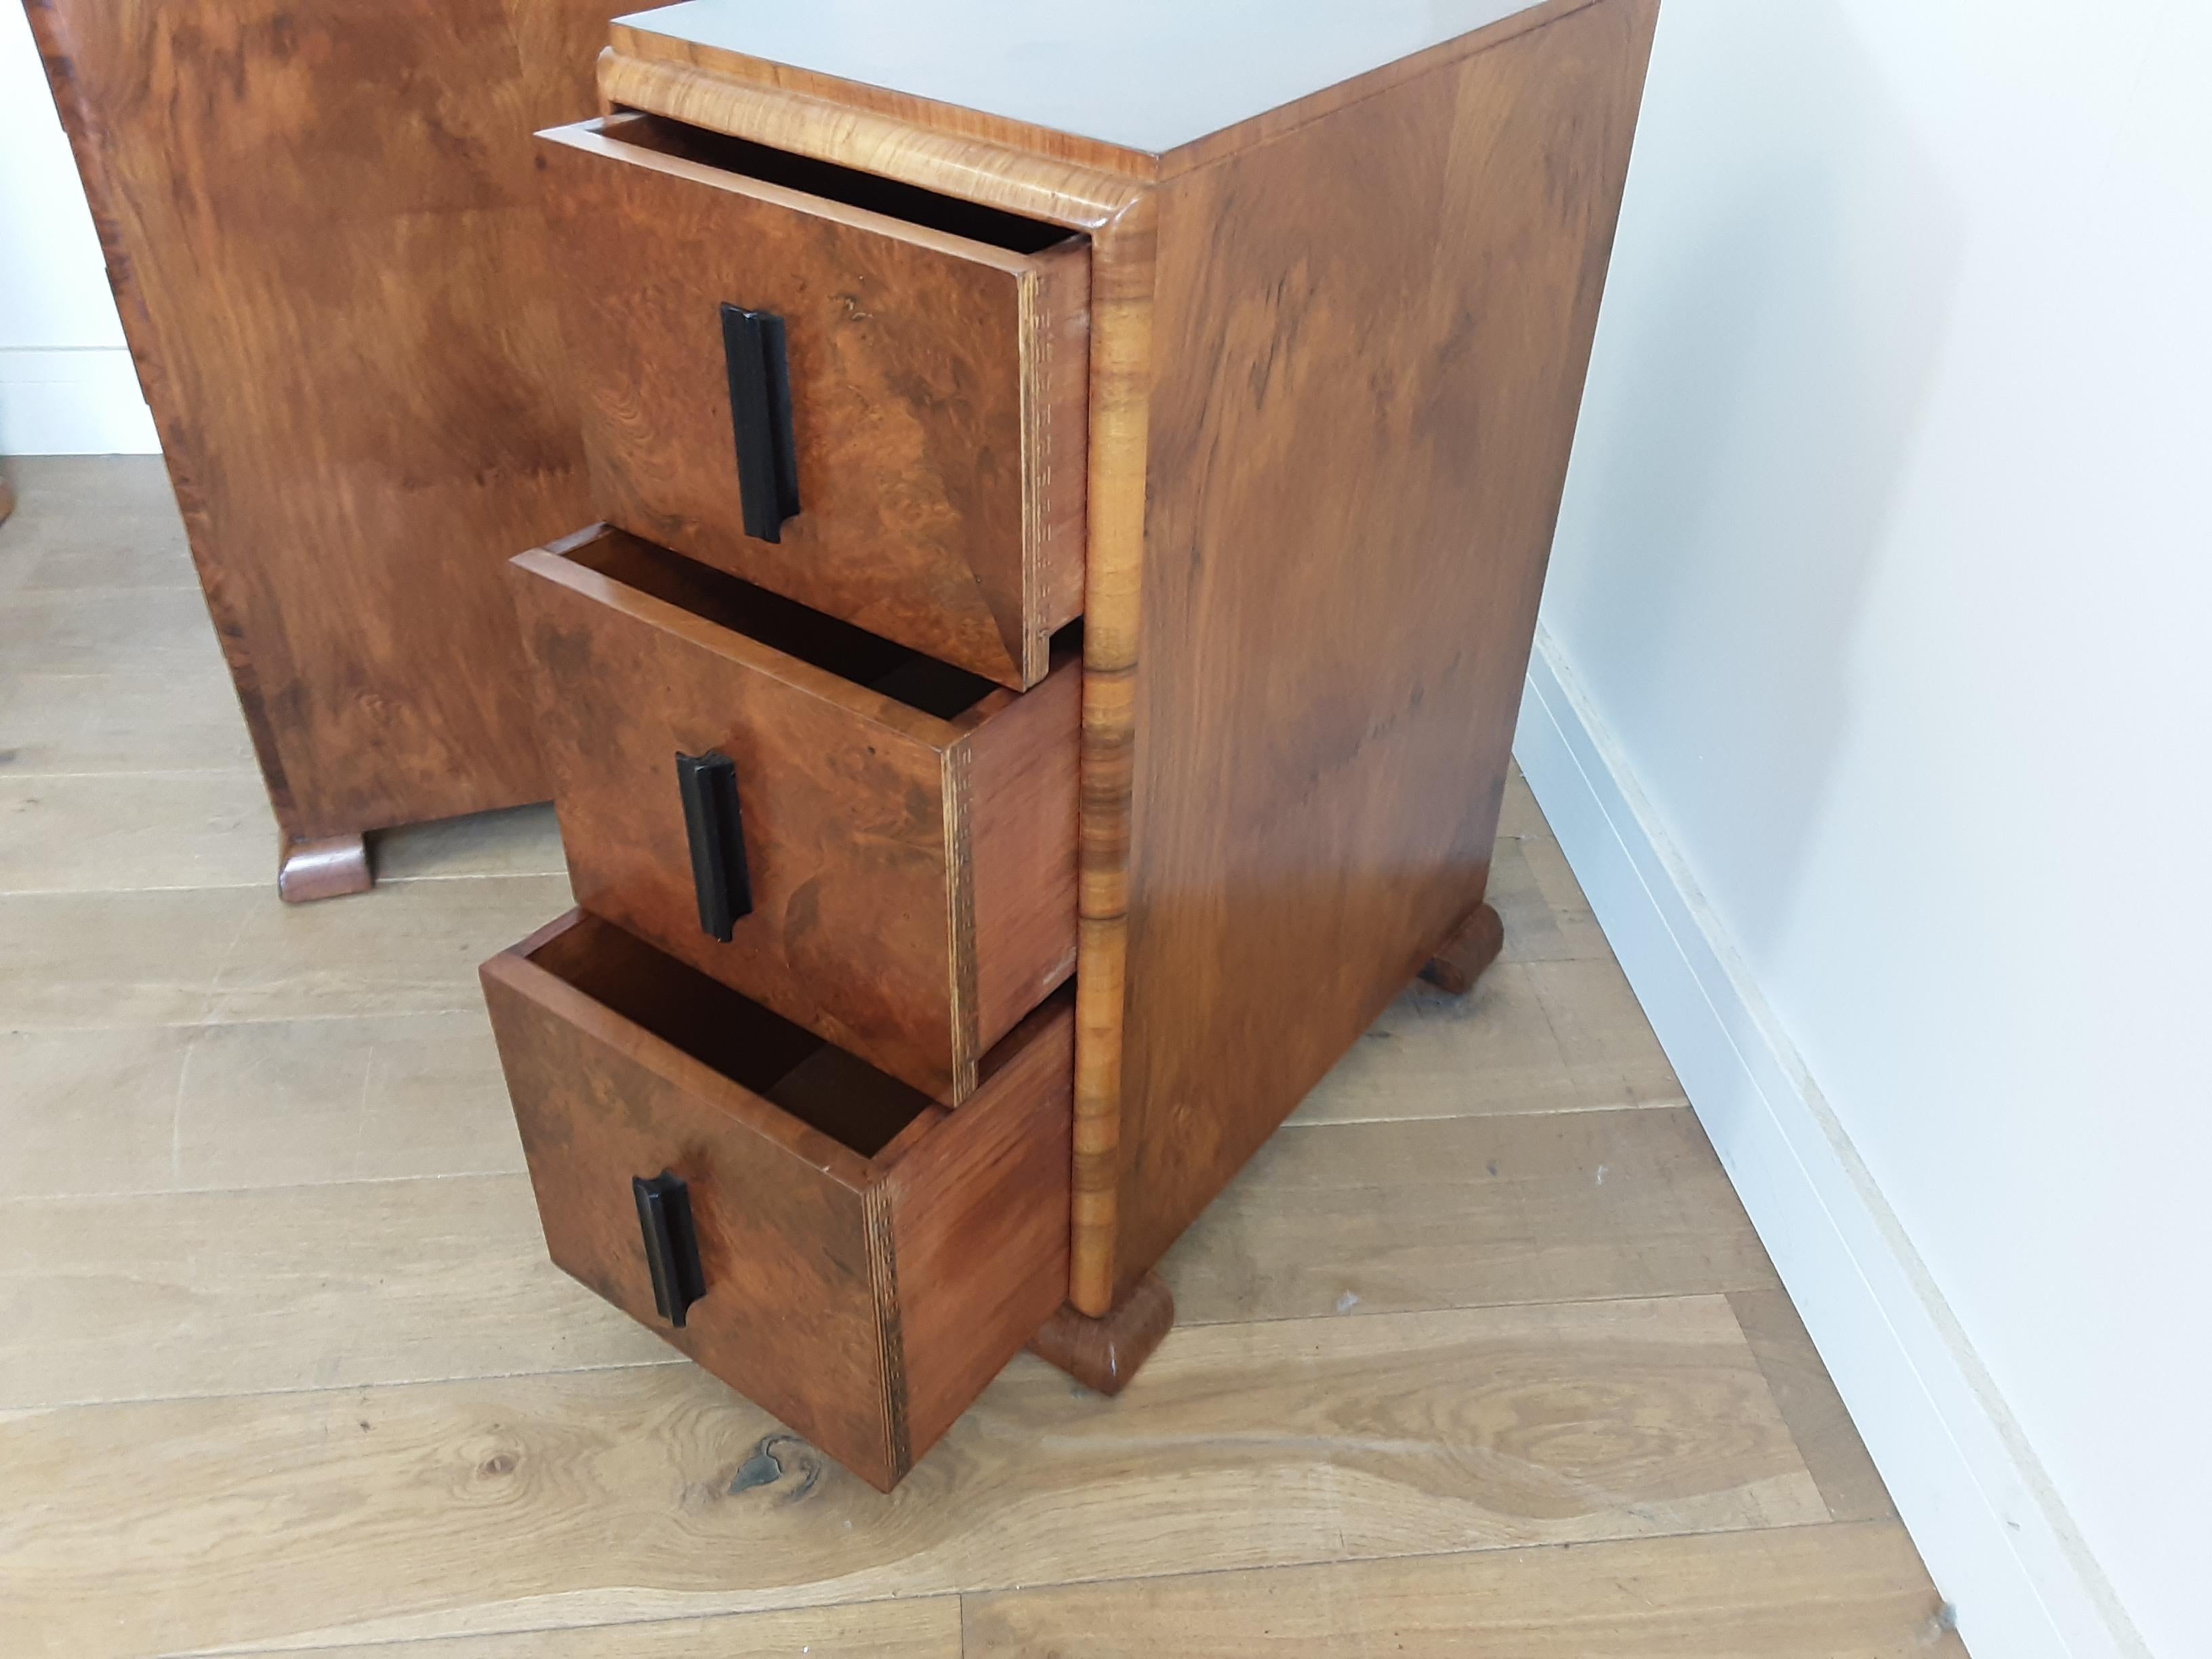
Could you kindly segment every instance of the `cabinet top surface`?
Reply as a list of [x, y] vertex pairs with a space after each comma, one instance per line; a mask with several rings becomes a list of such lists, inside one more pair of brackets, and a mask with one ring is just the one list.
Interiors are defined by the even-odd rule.
[[1539, 0], [1121, 0], [1110, 6], [1064, 0], [689, 0], [619, 20], [631, 28], [686, 45], [720, 50], [1152, 154], [1163, 154], [1531, 8]]

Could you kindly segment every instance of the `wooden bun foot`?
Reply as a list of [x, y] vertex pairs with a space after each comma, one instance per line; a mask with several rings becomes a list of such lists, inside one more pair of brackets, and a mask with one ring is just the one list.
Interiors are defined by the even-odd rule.
[[1169, 1332], [1176, 1317], [1173, 1297], [1164, 1282], [1149, 1272], [1102, 1318], [1091, 1318], [1064, 1304], [1030, 1343], [1029, 1350], [1096, 1391], [1109, 1396], [1121, 1393]]
[[285, 840], [281, 854], [278, 884], [280, 897], [287, 902], [303, 903], [368, 891], [374, 884], [365, 836], [358, 834], [311, 840]]
[[1504, 940], [1502, 920], [1496, 909], [1485, 902], [1474, 908], [1421, 971], [1420, 978], [1454, 996], [1468, 995], [1484, 970], [1499, 956]]

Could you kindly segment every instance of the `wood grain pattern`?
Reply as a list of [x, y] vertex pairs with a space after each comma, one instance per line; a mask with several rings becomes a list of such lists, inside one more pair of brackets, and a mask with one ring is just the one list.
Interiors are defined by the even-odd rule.
[[[1605, 0], [1163, 186], [1155, 332], [1163, 364], [1152, 418], [1153, 472], [1143, 581], [1146, 641], [1135, 788], [1115, 1279], [1125, 1284], [1148, 1267], [1425, 962], [1484, 891], [1516, 707], [1628, 157], [1656, 8], [1653, 0]], [[1079, 1158], [1092, 1115], [1079, 1089]]]
[[1832, 1519], [1841, 1522], [1895, 1519], [1894, 1504], [1788, 1294], [1778, 1286], [1730, 1291], [1729, 1303], [1768, 1382], [1770, 1391], [1792, 1432]]
[[[88, 1077], [66, 1096], [62, 1044], [0, 1044], [0, 1065], [29, 1097], [30, 1110], [0, 1113], [22, 1164], [63, 1131], [38, 1117], [69, 1107], [98, 1123], [80, 1129], [81, 1164], [25, 1169], [48, 1176], [42, 1199], [0, 1206], [0, 1409], [300, 1387], [352, 1387], [579, 1365], [649, 1362], [665, 1352], [649, 1333], [580, 1291], [547, 1261], [489, 1032], [444, 1035], [445, 1054], [410, 1070], [404, 1045], [440, 1041], [431, 1020], [318, 1021], [319, 1030], [216, 1027], [144, 1091], [166, 1108], [181, 1081], [185, 1176], [213, 1191], [87, 1193], [85, 1179], [144, 1151], [130, 1113], [99, 1106]], [[1032, 1349], [1090, 1385], [1128, 1379], [1173, 1316], [1185, 1326], [1425, 1312], [1498, 1304], [1727, 1294], [1830, 1511], [1844, 1520], [1881, 1491], [1808, 1344], [1781, 1329], [1772, 1274], [1715, 1160], [1685, 1112], [1642, 1112], [1285, 1128], [1164, 1260], [1160, 1274], [1178, 1301], [1132, 1295], [1123, 1320], [1032, 1319]], [[787, 1112], [827, 1121], [839, 1078], [818, 1073], [776, 1085]], [[442, 1115], [471, 1125], [478, 1139], [353, 1148], [356, 1132], [422, 1131]], [[1008, 1157], [1066, 1153], [1064, 1127], [1048, 1124]], [[905, 1297], [910, 1386], [922, 1389], [914, 1300]], [[1059, 1337], [1111, 1348], [1088, 1359], [1050, 1346]], [[1013, 1254], [1065, 1248], [1033, 1236]], [[957, 1331], [957, 1286], [939, 1325]], [[977, 1214], [979, 1228], [1030, 1224]], [[158, 1124], [163, 1177], [171, 1129]]]
[[106, 1225], [151, 1263], [171, 1257], [155, 1194], [198, 1189], [248, 1190], [373, 1181], [404, 1199], [408, 1179], [522, 1171], [523, 1161], [480, 1000], [465, 1012], [140, 1028], [106, 1032], [17, 1031], [0, 1036], [0, 1139], [10, 1151], [0, 1167], [0, 1198], [134, 1194], [136, 1224]]
[[1165, 1338], [1176, 1320], [1176, 1301], [1166, 1283], [1154, 1273], [1140, 1279], [1103, 1318], [1092, 1318], [1064, 1304], [1030, 1340], [1030, 1351], [1098, 1394], [1110, 1397], [1120, 1394]]
[[1158, 1272], [1174, 1289], [1182, 1324], [1386, 1313], [1523, 1300], [1560, 1302], [1641, 1297], [1775, 1291], [1776, 1276], [1692, 1114], [1680, 1109], [1285, 1126], [1164, 1259]]
[[306, 842], [538, 799], [545, 792], [500, 566], [586, 516], [583, 473], [554, 303], [540, 278], [542, 234], [527, 132], [590, 109], [592, 45], [618, 6], [605, 0], [413, 0], [368, 8], [324, 0], [32, 0], [28, 9], [93, 205], [127, 336], [154, 411], [206, 594], [281, 830]]
[[[1063, 231], [636, 114], [541, 134], [539, 158], [597, 507], [611, 522], [897, 641], [1017, 688], [1042, 678], [1049, 635], [1080, 610], [1089, 249]], [[746, 536], [741, 521], [720, 308], [724, 302], [777, 313], [787, 326], [801, 510], [774, 544]]]
[[601, 61], [601, 91], [611, 104], [637, 106], [699, 125], [1092, 233], [1092, 252], [1086, 566], [1085, 569], [1074, 1212], [1070, 1302], [1082, 1312], [1103, 1316], [1115, 1303], [1123, 1009], [1142, 561], [1146, 531], [1148, 413], [1152, 374], [1151, 315], [1158, 208], [1151, 189], [1053, 157], [1024, 154], [954, 133], [921, 131], [866, 110], [842, 107], [777, 87], [744, 84], [684, 64], [646, 61], [610, 52]]
[[914, 125], [856, 107], [769, 86], [738, 81], [682, 63], [629, 57], [610, 49], [599, 59], [601, 99], [611, 109], [647, 111], [694, 126], [904, 182], [1071, 229], [1091, 230], [1110, 221], [1146, 191], [1133, 179], [1017, 149]]
[[[1079, 665], [1070, 657], [1036, 693], [1018, 697], [620, 533], [594, 530], [516, 560], [519, 614], [540, 689], [540, 729], [579, 903], [925, 1091], [957, 1103], [974, 1089], [978, 1059], [1067, 976], [1075, 950], [1074, 830]], [[734, 761], [754, 908], [724, 943], [702, 932], [673, 757], [713, 751]]]
[[[169, 1194], [70, 1196], [0, 1202], [0, 1412], [105, 1406], [117, 1401], [411, 1382], [571, 1367], [681, 1363], [645, 1329], [585, 1294], [546, 1257], [526, 1178], [504, 1174]], [[67, 1238], [66, 1257], [46, 1241]]]
[[1158, 204], [1148, 192], [1133, 201], [1094, 235], [1089, 554], [1086, 574], [1079, 826], [1079, 913], [1071, 1306], [1091, 1317], [1109, 1315], [1127, 1276], [1119, 1273], [1122, 1100], [1140, 635], [1148, 492], [1146, 471], [1153, 376], [1153, 293], [1158, 241]]
[[1067, 1196], [1071, 1156], [1069, 1096], [1073, 1039], [1071, 997], [1063, 994], [1042, 1006], [993, 1054], [994, 1068], [977, 1098], [961, 1109], [951, 1127], [936, 1127], [890, 1162], [888, 1176], [907, 1387], [908, 1427], [917, 1457], [939, 1440], [1052, 1312], [1065, 1293], [1069, 1236]]
[[1187, 143], [1157, 153], [973, 108], [919, 97], [891, 87], [866, 84], [697, 42], [658, 29], [649, 17], [614, 25], [611, 56], [621, 64], [691, 70], [720, 80], [814, 99], [886, 119], [928, 134], [999, 144], [1044, 157], [1147, 180], [1170, 177], [1291, 130], [1577, 9], [1590, 0], [1542, 0], [1490, 26], [1404, 58]]
[[[685, 1619], [429, 1640], [410, 1644], [406, 1659], [787, 1659], [815, 1654], [825, 1659], [962, 1659], [959, 1599], [945, 1595], [700, 1619]], [[350, 1645], [264, 1650], [271, 1659], [304, 1659], [309, 1655], [358, 1655], [360, 1659], [391, 1659], [386, 1652]]]
[[1079, 1652], [1087, 1659], [1142, 1659], [1165, 1651], [1205, 1654], [1212, 1659], [1291, 1656], [1355, 1659], [1378, 1653], [1426, 1659], [1493, 1653], [1538, 1659], [1965, 1659], [1966, 1649], [1942, 1621], [1938, 1601], [1901, 1526], [1877, 1526], [1622, 1542], [1503, 1553], [1480, 1553], [1024, 1591], [969, 1598], [963, 1606], [963, 1646], [967, 1659]]
[[[1017, 1035], [983, 1090], [960, 1113], [938, 1117], [927, 1099], [602, 922], [574, 912], [484, 965], [483, 980], [550, 1252], [557, 1265], [881, 1489], [893, 1487], [1033, 1331], [1064, 1285], [1069, 1015], [1049, 1007]], [[678, 1328], [657, 1315], [629, 1180], [666, 1170], [688, 1182], [707, 1292]], [[834, 1082], [809, 1075], [827, 1060]]]
[[[1021, 1357], [888, 1500], [545, 1262], [473, 964], [567, 902], [565, 880], [484, 873], [548, 867], [540, 819], [502, 815], [408, 857], [413, 880], [340, 906], [288, 908], [258, 890], [127, 891], [144, 866], [122, 841], [74, 863], [75, 893], [2, 899], [0, 1069], [0, 1275], [10, 1408], [0, 1410], [0, 1627], [26, 1659], [133, 1659], [276, 1644], [295, 1655], [420, 1637], [435, 1659], [679, 1659], [780, 1650], [951, 1654], [954, 1598], [1081, 1579], [1472, 1553], [1480, 1583], [1378, 1597], [1340, 1577], [1333, 1628], [1307, 1644], [1422, 1640], [1535, 1573], [1537, 1614], [1463, 1645], [1506, 1654], [1634, 1640], [1592, 1617], [1608, 1592], [1541, 1576], [1494, 1514], [1510, 1503], [1478, 1423], [1542, 1422], [1562, 1506], [1522, 1533], [1674, 1532], [1681, 1548], [1656, 1559], [1581, 1542], [1563, 1560], [1620, 1568], [1650, 1603], [1653, 1648], [1686, 1625], [1729, 1659], [1792, 1653], [1787, 1613], [1747, 1625], [1742, 1597], [1802, 1602], [1843, 1642], [1860, 1632], [1857, 1593], [1924, 1608], [1929, 1581], [1906, 1549], [1862, 1557], [1834, 1474], [1849, 1432], [1832, 1401], [1808, 1414], [1818, 1358], [1776, 1333], [1772, 1291], [1728, 1296], [1772, 1407], [1746, 1374], [1744, 1343], [1698, 1303], [1668, 1344], [1606, 1336], [1603, 1310], [1516, 1316], [1528, 1385], [1489, 1391], [1499, 1327], [1457, 1300], [1709, 1292], [1759, 1253], [1721, 1173], [1674, 1110], [1549, 1115], [1677, 1091], [1601, 939], [1567, 929], [1579, 896], [1499, 844], [1499, 878], [1520, 870], [1516, 945], [1577, 959], [1505, 961], [1464, 1001], [1412, 988], [1313, 1107], [1361, 1119], [1311, 1141], [1282, 1133], [1165, 1263], [1188, 1317], [1133, 1389], [1110, 1403]], [[14, 774], [143, 768], [184, 732], [243, 736], [221, 672], [132, 671], [161, 695], [118, 696], [116, 661], [165, 659], [166, 611], [117, 603], [59, 641], [33, 586], [128, 580], [143, 551], [115, 510], [133, 462], [19, 463], [23, 504], [0, 537], [0, 739], [25, 744]], [[1764, 1506], [1785, 1531], [1696, 1530], [1759, 1516], [1714, 1494], [1788, 1467], [1792, 1443], [1821, 1501]], [[181, 834], [198, 805], [149, 793], [145, 834]], [[1415, 1315], [1416, 1335], [1376, 1345], [1375, 1308]], [[1561, 1461], [1572, 1440], [1636, 1449], [1595, 1465]], [[1285, 1579], [1280, 1610], [1308, 1618], [1304, 1578]], [[1524, 796], [1510, 832], [1542, 836]], [[195, 614], [191, 663], [215, 654]], [[1170, 1608], [1182, 1580], [1148, 1577]]]
[[368, 1642], [730, 1612], [1062, 1582], [1425, 1553], [1445, 1538], [1470, 1549], [1810, 1524], [1825, 1514], [1724, 1303], [1719, 1297], [1224, 1327], [1178, 1332], [1122, 1397], [1107, 1405], [1038, 1360], [1017, 1360], [888, 1502], [786, 1434], [769, 1414], [680, 1364], [0, 1417], [0, 1458], [15, 1501], [0, 1510], [6, 1612], [29, 1637], [25, 1659], [106, 1659], [265, 1642]]

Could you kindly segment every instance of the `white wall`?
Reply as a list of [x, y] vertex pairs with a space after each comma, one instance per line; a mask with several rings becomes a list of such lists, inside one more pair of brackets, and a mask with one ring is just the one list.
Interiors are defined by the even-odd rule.
[[159, 446], [124, 343], [89, 212], [20, 4], [0, 2], [0, 453], [153, 453]]
[[2212, 1375], [2212, 10], [2199, 1], [1668, 0], [1556, 550], [1522, 749], [1532, 776], [1678, 1064], [1801, 1301], [1977, 1654], [2132, 1652], [2128, 1618], [2157, 1655], [2212, 1655], [2207, 1381]]

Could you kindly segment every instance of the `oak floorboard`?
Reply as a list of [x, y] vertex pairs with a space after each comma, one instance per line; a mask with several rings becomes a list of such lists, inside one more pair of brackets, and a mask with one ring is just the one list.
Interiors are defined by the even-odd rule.
[[1611, 959], [1610, 947], [1570, 874], [1561, 880], [1565, 866], [1554, 842], [1545, 836], [1501, 839], [1495, 846], [1486, 898], [1499, 913], [1505, 929], [1504, 960], [1523, 962]]
[[1209, 1659], [1451, 1659], [1489, 1654], [1529, 1659], [1966, 1659], [1902, 1527], [1879, 1523], [1362, 1562], [1026, 1590], [968, 1598], [963, 1611], [965, 1659], [1080, 1654], [1083, 1659], [1152, 1659], [1159, 1654], [1204, 1654]]
[[[178, 888], [272, 887], [278, 841], [259, 775], [239, 770], [98, 772], [24, 776], [11, 768], [0, 771], [0, 894], [101, 892]], [[525, 807], [389, 830], [374, 836], [372, 854], [378, 884], [483, 876], [562, 876], [566, 871], [557, 827], [550, 805]]]
[[894, 1494], [881, 1498], [694, 1368], [676, 1364], [417, 1385], [46, 1410], [0, 1419], [0, 1456], [14, 1501], [0, 1510], [0, 1620], [31, 1634], [21, 1655], [100, 1659], [230, 1645], [391, 1640], [1172, 1573], [1199, 1559], [1224, 1569], [1568, 1541], [1802, 1525], [1826, 1513], [1724, 1298], [1710, 1297], [1179, 1329], [1126, 1394], [1105, 1402], [1036, 1360], [1020, 1357]]
[[123, 1026], [475, 1010], [483, 1006], [475, 973], [478, 963], [571, 906], [565, 877], [516, 877], [451, 882], [403, 882], [346, 899], [295, 907], [275, 902], [270, 887], [0, 896], [0, 1000], [13, 1030], [112, 1029]]
[[1339, 1122], [1532, 1112], [1584, 1111], [1685, 1104], [1680, 1085], [1616, 963], [1608, 959], [1495, 963], [1464, 998], [1418, 982], [1401, 994], [1291, 1115], [1292, 1123]]
[[1522, 839], [1532, 836], [1550, 838], [1553, 832], [1534, 799], [1534, 794], [1517, 763], [1510, 763], [1502, 803], [1498, 834], [1500, 839]]
[[960, 1601], [950, 1595], [865, 1602], [704, 1618], [625, 1623], [416, 1641], [397, 1648], [386, 1644], [263, 1650], [268, 1659], [303, 1659], [309, 1655], [367, 1659], [792, 1659], [799, 1655], [822, 1659], [962, 1659]]
[[277, 842], [263, 782], [257, 775], [234, 771], [188, 771], [177, 773], [116, 773], [33, 777], [0, 773], [0, 894], [49, 894], [173, 888], [270, 887], [274, 880]]
[[167, 1397], [335, 1387], [679, 1360], [658, 1338], [574, 1283], [548, 1261], [526, 1177], [496, 1176], [267, 1189], [0, 1201], [0, 1410]]
[[192, 672], [222, 660], [203, 595], [196, 587], [114, 587], [0, 589], [0, 661], [10, 674], [94, 675], [126, 672]]
[[380, 833], [374, 839], [373, 857], [378, 882], [460, 878], [480, 876], [565, 875], [567, 870], [557, 821], [550, 804], [540, 804], [408, 826]]
[[[480, 1008], [438, 1013], [130, 1028], [108, 1032], [24, 1031], [0, 1033], [0, 1199], [301, 1186], [411, 1176], [520, 1173], [525, 1165], [488, 1020]], [[158, 1231], [145, 1242], [161, 1249]]]
[[252, 750], [227, 672], [210, 641], [205, 660], [169, 672], [131, 669], [87, 674], [0, 672], [0, 775], [13, 778], [124, 772], [236, 772], [258, 780]]
[[15, 508], [0, 535], [0, 593], [79, 589], [169, 588], [197, 592], [198, 586], [181, 519], [163, 462], [156, 456], [105, 457], [12, 457], [5, 464], [15, 492]]
[[1289, 1126], [1273, 1138], [1162, 1262], [1182, 1324], [1468, 1306], [1771, 1289], [1774, 1273], [1702, 1131], [1686, 1108], [1662, 1109]]
[[[0, 1039], [0, 1061], [42, 1048], [64, 1084], [28, 1090], [53, 1109], [0, 1108], [0, 1125], [22, 1117], [33, 1152], [48, 1192], [0, 1204], [0, 1407], [360, 1385], [660, 1358], [661, 1348], [550, 1267], [524, 1175], [466, 1175], [468, 1166], [520, 1170], [520, 1150], [479, 1019], [459, 1015], [238, 1025], [121, 1034], [122, 1108], [98, 1099], [99, 1083], [66, 1073], [88, 1047], [61, 1033]], [[1704, 1295], [1773, 1286], [1771, 1268], [1694, 1120], [1681, 1109], [1292, 1127], [1278, 1135], [1162, 1264], [1184, 1325], [1418, 1312], [1499, 1304]], [[58, 1264], [41, 1244], [64, 1225], [81, 1239]], [[74, 1133], [76, 1156], [58, 1155], [52, 1143]]]
[[1731, 1291], [1729, 1299], [1776, 1401], [1834, 1521], [1852, 1522], [1896, 1518], [1893, 1501], [1788, 1294], [1779, 1287]]

